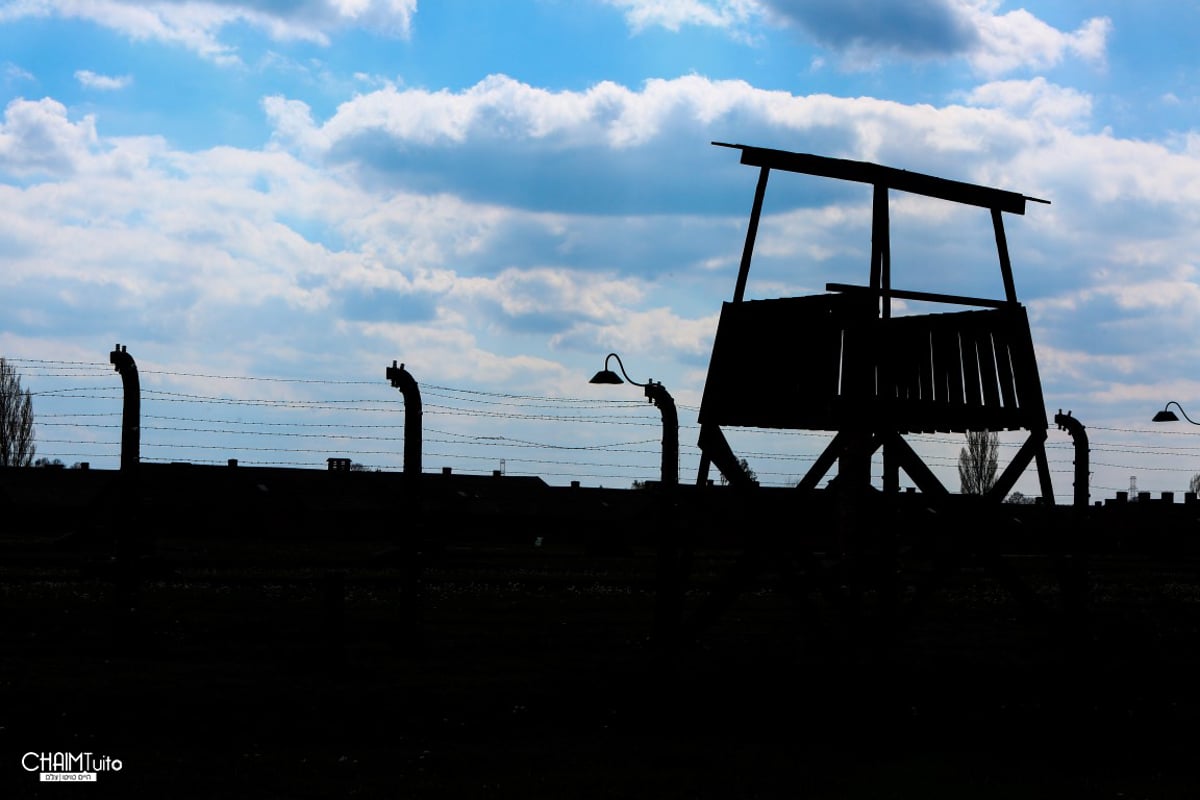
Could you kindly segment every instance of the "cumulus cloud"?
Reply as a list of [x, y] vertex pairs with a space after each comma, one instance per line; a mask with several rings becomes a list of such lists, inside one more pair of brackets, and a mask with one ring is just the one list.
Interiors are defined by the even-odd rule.
[[1043, 69], [1055, 66], [1068, 56], [1076, 57], [1095, 64], [1102, 64], [1106, 56], [1107, 41], [1112, 29], [1112, 22], [1107, 18], [1091, 18], [1074, 31], [1061, 31], [1040, 20], [1023, 8], [1000, 15], [990, 13], [989, 6], [974, 7], [973, 14], [979, 35], [979, 45], [970, 52], [969, 59], [979, 72], [990, 75], [998, 75], [1024, 68]]
[[991, 82], [980, 86], [968, 93], [967, 100], [973, 105], [1001, 108], [1017, 115], [1065, 123], [1087, 120], [1091, 115], [1092, 101], [1089, 96], [1077, 90], [1052, 84], [1040, 77], [1029, 80], [1012, 80]]
[[[414, 325], [402, 323], [372, 322], [346, 326], [373, 342], [376, 347], [401, 348], [409, 370], [423, 377], [432, 376], [449, 382], [511, 387], [517, 381], [524, 391], [544, 391], [567, 395], [578, 394], [579, 378], [557, 360], [527, 354], [508, 356], [497, 353], [495, 349], [467, 331], [441, 324]], [[561, 392], [563, 386], [574, 388], [574, 392]]]
[[[719, 81], [696, 76], [648, 81], [636, 90], [606, 81], [580, 91], [550, 91], [497, 74], [459, 92], [387, 87], [344, 102], [330, 118], [318, 122], [306, 103], [277, 96], [263, 104], [274, 129], [271, 146], [313, 161], [350, 167], [367, 186], [402, 186], [413, 191], [454, 193], [471, 200], [545, 211], [612, 213], [652, 212], [668, 203], [683, 213], [742, 208], [741, 189], [748, 175], [727, 152], [709, 146], [711, 140], [742, 142], [894, 164], [905, 168], [1009, 186], [1017, 176], [995, 172], [994, 164], [1038, 144], [1067, 122], [1086, 124], [1087, 97], [1041, 81], [990, 85], [969, 98], [974, 106], [914, 106], [869, 98], [842, 98], [761, 90], [741, 81]], [[783, 206], [818, 203], [848, 189], [826, 183], [799, 195], [784, 187]], [[1015, 188], [1035, 194], [1036, 185]]]
[[[561, 259], [577, 229], [590, 227], [589, 221], [471, 204], [453, 196], [364, 190], [337, 173], [303, 163], [285, 152], [218, 148], [197, 153], [177, 152], [151, 140], [98, 139], [92, 119], [73, 124], [61, 104], [50, 100], [10, 104], [0, 140], [0, 155], [8, 172], [55, 171], [30, 186], [0, 184], [0, 244], [7, 266], [0, 283], [14, 300], [0, 316], [0, 328], [68, 334], [80, 325], [100, 326], [107, 341], [113, 329], [137, 329], [141, 338], [179, 346], [178, 359], [199, 357], [185, 341], [204, 341], [211, 347], [231, 346], [240, 336], [261, 342], [288, 337], [292, 352], [316, 351], [344, 337], [429, 328], [443, 332], [443, 340], [466, 344], [481, 372], [499, 379], [523, 372], [561, 374], [562, 367], [536, 357], [488, 352], [498, 336], [532, 337], [539, 342], [620, 316], [644, 300], [639, 282], [610, 268], [585, 271]], [[450, 350], [427, 373], [451, 379], [450, 364], [464, 365]], [[504, 250], [512, 241], [525, 241], [532, 268], [520, 252]], [[593, 234], [592, 248], [612, 234]]]
[[686, 361], [696, 358], [706, 358], [710, 353], [717, 326], [718, 315], [714, 313], [697, 319], [682, 317], [666, 307], [642, 310], [626, 307], [609, 319], [581, 323], [553, 337], [552, 342], [556, 347], [586, 352], [617, 351], [627, 354], [652, 354], [668, 352]]
[[78, 70], [73, 74], [83, 87], [103, 91], [111, 91], [125, 88], [132, 83], [132, 77], [128, 75], [120, 76], [109, 76], [98, 74], [89, 70]]
[[116, 31], [134, 40], [153, 40], [181, 46], [219, 63], [235, 63], [239, 60], [235, 48], [221, 40], [222, 30], [236, 23], [260, 30], [275, 40], [300, 40], [326, 45], [332, 32], [349, 26], [367, 28], [389, 35], [407, 37], [416, 8], [416, 0], [311, 0], [282, 4], [268, 0], [172, 0], [150, 4], [127, 0], [11, 0], [0, 7], [0, 23], [30, 17], [56, 17], [82, 19]]
[[673, 31], [689, 25], [727, 29], [745, 39], [747, 27], [756, 24], [798, 29], [821, 45], [841, 55], [844, 66], [860, 69], [873, 68], [889, 59], [935, 59], [964, 58], [978, 73], [994, 77], [1022, 69], [1045, 69], [1071, 57], [1102, 65], [1112, 21], [1102, 17], [1088, 19], [1072, 32], [1058, 29], [1023, 9], [1000, 12], [1000, 0], [892, 0], [884, 4], [873, 0], [606, 0], [609, 4], [623, 9], [628, 25], [637, 32], [654, 25]]
[[579, 326], [614, 318], [625, 309], [638, 305], [645, 293], [631, 280], [558, 268], [537, 267], [514, 268], [507, 269], [494, 277], [469, 279], [461, 282], [456, 291], [498, 308], [499, 313], [489, 315], [511, 330], [535, 332], [548, 335], [560, 335]]
[[826, 46], [839, 51], [858, 53], [879, 50], [913, 56], [956, 55], [968, 52], [979, 44], [979, 34], [971, 15], [972, 7], [957, 0], [905, 0], [883, 4], [866, 0], [764, 0], [764, 4], [776, 18], [800, 27]]
[[[742, 81], [714, 82], [694, 76], [668, 81], [648, 81], [639, 92], [607, 81], [582, 91], [550, 91], [495, 74], [460, 92], [387, 87], [344, 102], [330, 119], [316, 123], [307, 104], [279, 97], [268, 98], [264, 107], [274, 127], [273, 146], [311, 158], [354, 166], [368, 178], [430, 192], [460, 192], [472, 199], [549, 210], [639, 210], [678, 192], [679, 185], [668, 183], [695, 172], [696, 156], [711, 149], [696, 132], [719, 123], [735, 109], [759, 103], [763, 98]], [[674, 137], [679, 147], [665, 149], [662, 144]], [[575, 174], [575, 182], [556, 180], [562, 174]], [[595, 158], [597, 148], [611, 154], [603, 159]]]
[[46, 174], [63, 176], [74, 172], [81, 162], [98, 143], [94, 117], [90, 115], [77, 122], [69, 121], [65, 105], [48, 97], [35, 102], [19, 98], [10, 102], [5, 109], [4, 118], [0, 126], [0, 171], [19, 176]]

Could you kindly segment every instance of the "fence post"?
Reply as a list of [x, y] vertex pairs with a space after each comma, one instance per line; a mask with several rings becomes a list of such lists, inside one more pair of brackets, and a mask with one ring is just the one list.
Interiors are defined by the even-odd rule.
[[1090, 473], [1089, 462], [1089, 444], [1085, 426], [1072, 416], [1070, 410], [1064, 415], [1060, 409], [1054, 418], [1056, 424], [1071, 435], [1074, 445], [1075, 452], [1074, 465], [1074, 506], [1078, 509], [1086, 509], [1089, 505], [1089, 492], [1088, 485]]
[[386, 375], [394, 388], [398, 388], [404, 397], [405, 409], [404, 462], [405, 476], [414, 477], [420, 476], [422, 471], [422, 448], [421, 444], [422, 428], [422, 409], [420, 391], [417, 383], [411, 374], [405, 370], [404, 364], [399, 364], [394, 360], [392, 366], [387, 368]]
[[111, 563], [117, 647], [126, 652], [143, 645], [139, 611], [141, 581], [139, 559], [142, 553], [138, 475], [140, 460], [140, 384], [136, 363], [125, 347], [117, 343], [110, 355], [110, 362], [121, 375], [123, 387], [123, 401], [119, 488], [122, 501], [114, 539], [114, 555]]
[[135, 361], [124, 346], [117, 344], [110, 354], [110, 362], [121, 375], [123, 386], [123, 402], [120, 468], [123, 476], [128, 477], [135, 475], [140, 461], [140, 382]]

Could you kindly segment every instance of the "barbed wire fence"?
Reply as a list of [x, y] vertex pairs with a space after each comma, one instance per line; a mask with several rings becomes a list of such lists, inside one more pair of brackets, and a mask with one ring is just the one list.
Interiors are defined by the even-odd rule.
[[[386, 381], [241, 376], [138, 368], [142, 378], [141, 453], [143, 462], [225, 464], [232, 458], [245, 465], [324, 469], [328, 458], [348, 458], [365, 470], [402, 470], [404, 402]], [[662, 422], [657, 411], [642, 398], [608, 399], [539, 396], [422, 384], [424, 465], [427, 471], [447, 467], [458, 473], [536, 476], [556, 485], [578, 480], [582, 485], [622, 488], [658, 477]], [[108, 363], [9, 357], [33, 397], [38, 456], [70, 465], [85, 462], [95, 468], [116, 468], [119, 463], [122, 392], [119, 377]], [[1167, 475], [1182, 493], [1191, 475], [1200, 470], [1200, 433], [1164, 429], [1088, 426], [1093, 476], [1090, 492], [1095, 500], [1129, 488], [1111, 475]], [[727, 432], [736, 452], [748, 461], [763, 486], [793, 486], [806, 472], [833, 434], [769, 429], [738, 429]], [[957, 454], [964, 441], [960, 435], [910, 435], [909, 440], [951, 491], [957, 488]], [[1058, 502], [1071, 502], [1074, 448], [1070, 439], [1051, 436], [1047, 449]], [[684, 483], [699, 469], [697, 407], [680, 404], [680, 472]], [[1021, 441], [1001, 436], [1001, 456], [1012, 456]], [[882, 481], [882, 463], [876, 458], [875, 480]]]

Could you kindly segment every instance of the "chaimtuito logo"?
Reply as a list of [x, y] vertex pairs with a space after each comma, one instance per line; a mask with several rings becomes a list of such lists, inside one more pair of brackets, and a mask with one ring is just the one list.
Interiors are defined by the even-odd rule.
[[79, 753], [57, 752], [44, 753], [28, 752], [22, 756], [21, 763], [26, 772], [40, 772], [40, 782], [95, 782], [100, 772], [119, 772], [123, 766], [121, 760], [112, 758], [106, 755], [97, 755], [90, 752]]

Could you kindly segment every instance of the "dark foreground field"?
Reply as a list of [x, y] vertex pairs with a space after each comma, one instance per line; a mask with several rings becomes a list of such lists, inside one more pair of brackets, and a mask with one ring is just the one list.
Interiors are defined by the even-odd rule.
[[[1011, 559], [1015, 570], [1047, 608], [1043, 616], [1020, 605], [984, 571], [964, 566], [922, 605], [893, 618], [878, 611], [868, 590], [851, 618], [817, 599], [802, 609], [767, 575], [698, 639], [669, 654], [651, 645], [653, 552], [639, 546], [608, 554], [536, 546], [450, 549], [431, 559], [418, 585], [402, 558], [393, 564], [370, 543], [348, 544], [329, 554], [313, 543], [279, 555], [277, 544], [242, 541], [173, 562], [169, 538], [129, 581], [102, 556], [8, 560], [0, 587], [0, 797], [601, 797], [826, 798], [1193, 797], [1200, 793], [1200, 645], [1200, 564], [1127, 556], [1091, 559], [1086, 616], [1066, 624], [1053, 571], [1044, 559]], [[24, 752], [88, 752], [120, 759], [124, 767], [85, 787], [42, 784], [20, 765]], [[697, 558], [689, 605], [696, 605], [727, 564], [717, 555]]]

